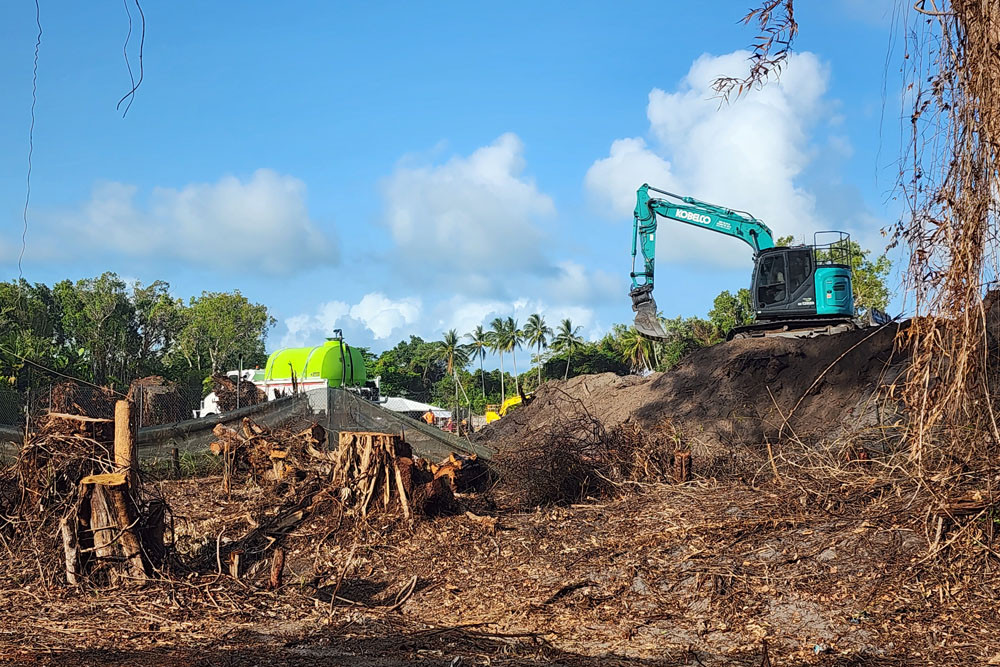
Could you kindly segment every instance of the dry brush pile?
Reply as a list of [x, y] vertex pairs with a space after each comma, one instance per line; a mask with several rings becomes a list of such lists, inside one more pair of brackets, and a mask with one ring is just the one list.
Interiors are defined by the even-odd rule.
[[115, 421], [109, 418], [65, 413], [49, 413], [27, 439], [14, 466], [5, 470], [1, 484], [5, 490], [0, 519], [0, 534], [9, 554], [1, 566], [12, 581], [33, 582], [48, 586], [60, 581], [72, 584], [133, 581], [152, 576], [166, 565], [169, 545], [165, 540], [166, 503], [143, 484], [136, 468], [129, 465], [116, 450]]
[[[326, 429], [313, 422], [302, 428], [266, 428], [245, 417], [238, 430], [218, 424], [211, 450], [224, 461], [219, 495], [228, 496], [241, 489], [251, 489], [250, 529], [227, 545], [216, 544], [214, 553], [205, 552], [203, 558], [228, 563], [229, 573], [242, 578], [267, 577], [272, 587], [279, 586], [287, 552], [289, 558], [320, 558], [322, 543], [355, 541], [357, 534], [410, 525], [423, 518], [451, 512], [456, 509], [454, 493], [483, 487], [487, 478], [486, 466], [474, 456], [452, 456], [437, 465], [414, 456], [410, 447], [399, 435], [373, 432], [339, 432], [336, 444], [329, 442]], [[287, 544], [289, 535], [308, 524], [314, 526], [312, 537]]]
[[499, 507], [517, 509], [580, 501], [588, 497], [612, 495], [637, 488], [647, 482], [686, 481], [690, 478], [691, 453], [668, 421], [655, 428], [644, 428], [633, 422], [607, 425], [589, 412], [583, 402], [558, 387], [550, 386], [533, 404], [505, 418], [508, 422], [489, 444], [498, 450], [493, 462], [497, 478], [491, 494]]
[[237, 381], [222, 374], [212, 375], [213, 390], [216, 395], [217, 404], [219, 412], [229, 412], [241, 407], [245, 407], [262, 403], [267, 401], [267, 394], [250, 381], [244, 380]]

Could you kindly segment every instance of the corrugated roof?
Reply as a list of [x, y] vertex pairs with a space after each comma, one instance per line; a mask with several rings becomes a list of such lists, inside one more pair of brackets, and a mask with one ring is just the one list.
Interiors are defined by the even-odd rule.
[[389, 410], [397, 412], [417, 412], [424, 413], [430, 410], [435, 416], [444, 417], [451, 417], [451, 412], [447, 410], [434, 406], [402, 397], [388, 397], [384, 403], [380, 405]]

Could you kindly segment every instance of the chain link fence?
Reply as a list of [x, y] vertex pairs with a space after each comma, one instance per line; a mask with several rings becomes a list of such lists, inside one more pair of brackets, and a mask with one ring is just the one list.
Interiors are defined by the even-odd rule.
[[26, 425], [50, 413], [66, 413], [113, 419], [116, 401], [127, 397], [133, 401], [134, 426], [141, 452], [148, 456], [161, 457], [169, 456], [175, 448], [183, 452], [205, 452], [214, 437], [212, 430], [219, 423], [236, 424], [245, 417], [270, 427], [313, 421], [330, 430], [332, 442], [336, 443], [336, 431], [371, 431], [402, 434], [420, 456], [431, 458], [442, 458], [453, 452], [474, 453], [486, 459], [493, 453], [471, 441], [373, 403], [352, 392], [341, 389], [317, 389], [220, 414], [195, 418], [201, 402], [200, 392], [186, 392], [171, 383], [134, 383], [127, 395], [81, 383], [63, 382], [29, 392], [0, 390], [0, 439], [15, 444], [23, 440]]
[[0, 426], [23, 427], [28, 418], [35, 418], [50, 412], [78, 414], [101, 418], [113, 418], [115, 401], [128, 398], [135, 405], [137, 428], [174, 423], [196, 418], [202, 399], [200, 390], [171, 385], [135, 385], [125, 394], [81, 383], [68, 381], [29, 391], [0, 390]]

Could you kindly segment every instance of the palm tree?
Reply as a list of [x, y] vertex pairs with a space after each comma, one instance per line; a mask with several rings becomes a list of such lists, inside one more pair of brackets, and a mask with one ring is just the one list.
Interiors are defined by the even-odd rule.
[[443, 340], [437, 343], [437, 358], [446, 362], [446, 370], [448, 375], [454, 375], [458, 369], [463, 368], [469, 363], [469, 351], [467, 347], [459, 342], [460, 338], [455, 328], [445, 333]]
[[445, 361], [447, 374], [452, 377], [455, 387], [455, 407], [458, 407], [458, 375], [457, 370], [466, 366], [469, 360], [468, 348], [460, 343], [460, 338], [456, 330], [452, 329], [445, 333], [442, 341], [437, 343], [435, 350], [437, 358]]
[[623, 328], [618, 334], [618, 342], [621, 347], [623, 359], [630, 364], [633, 370], [648, 369], [652, 368], [651, 359], [654, 354], [654, 342], [642, 335], [633, 327]]
[[516, 363], [516, 348], [520, 348], [523, 340], [523, 333], [519, 328], [517, 321], [512, 317], [508, 317], [504, 323], [504, 327], [505, 335], [504, 340], [506, 348], [512, 355], [514, 370], [515, 388], [517, 393], [520, 394], [518, 382], [518, 373]]
[[579, 335], [581, 327], [574, 327], [570, 319], [567, 318], [562, 321], [553, 341], [553, 348], [558, 352], [566, 351], [567, 355], [567, 362], [564, 374], [564, 380], [568, 379], [568, 374], [572, 353], [582, 347], [584, 341]]
[[505, 322], [498, 317], [493, 319], [491, 323], [490, 339], [490, 347], [494, 352], [499, 354], [501, 375], [500, 377], [501, 385], [501, 402], [506, 399], [504, 381], [504, 375], [503, 354], [505, 350], [505, 345], [504, 341], [505, 335]]
[[468, 346], [471, 352], [471, 358], [474, 362], [478, 357], [480, 364], [483, 396], [485, 400], [485, 379], [483, 367], [483, 362], [486, 355], [486, 350], [491, 347], [491, 340], [490, 332], [485, 331], [482, 325], [478, 325], [473, 332], [465, 335], [471, 341]]
[[[531, 346], [535, 346], [539, 357], [541, 355], [541, 349], [548, 346], [548, 337], [553, 336], [553, 330], [546, 325], [543, 317], [540, 314], [536, 313], [530, 316], [527, 321], [524, 328], [524, 333], [525, 341]], [[537, 368], [538, 372], [538, 384], [541, 385], [541, 360], [539, 360]]]

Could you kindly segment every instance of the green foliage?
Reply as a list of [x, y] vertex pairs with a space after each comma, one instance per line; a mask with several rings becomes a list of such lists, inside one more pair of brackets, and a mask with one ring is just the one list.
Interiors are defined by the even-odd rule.
[[265, 364], [267, 357], [264, 347], [266, 332], [275, 322], [263, 305], [251, 303], [237, 290], [231, 293], [203, 292], [200, 297], [192, 298], [186, 312], [186, 323], [179, 336], [180, 350], [190, 366], [203, 370], [207, 368], [214, 373], [234, 367], [242, 356], [244, 366]]
[[891, 269], [891, 261], [883, 254], [871, 259], [871, 250], [863, 249], [858, 243], [851, 241], [851, 250], [854, 299], [856, 308], [863, 313], [873, 308], [883, 311], [888, 309], [890, 294], [886, 281]]
[[675, 366], [686, 356], [697, 349], [717, 343], [721, 340], [716, 333], [715, 326], [709, 321], [697, 317], [685, 318], [678, 317], [662, 320], [664, 328], [670, 336], [669, 340], [661, 343], [658, 354], [659, 360], [656, 370], [665, 371]]
[[565, 355], [566, 363], [563, 375], [563, 379], [567, 379], [574, 352], [581, 350], [584, 345], [584, 341], [580, 335], [581, 327], [573, 325], [569, 318], [562, 320], [553, 340], [552, 347], [557, 355]]
[[727, 333], [736, 327], [748, 325], [754, 321], [754, 313], [752, 297], [750, 290], [742, 288], [734, 295], [727, 290], [720, 293], [713, 301], [713, 307], [708, 314], [708, 318], [715, 330], [716, 337], [720, 340], [724, 339]]
[[440, 358], [438, 344], [425, 341], [418, 336], [411, 336], [409, 341], [402, 341], [393, 348], [382, 353], [368, 373], [369, 377], [381, 376], [382, 394], [393, 396], [401, 396], [423, 402], [431, 402], [434, 384], [447, 376], [445, 361]]
[[573, 352], [571, 357], [566, 351], [552, 355], [543, 368], [543, 375], [548, 379], [574, 377], [578, 375], [604, 373], [610, 372], [621, 375], [629, 374], [630, 369], [627, 363], [622, 360], [617, 350], [605, 340], [595, 343], [585, 343]]
[[[536, 313], [529, 316], [524, 328], [524, 339], [527, 344], [536, 348], [537, 353], [537, 357], [541, 357], [542, 349], [548, 347], [549, 340], [554, 334], [553, 330], [547, 325], [543, 317], [540, 314]], [[541, 364], [537, 364], [537, 373], [538, 384], [541, 384]]]
[[195, 392], [212, 367], [219, 369], [234, 368], [242, 354], [245, 366], [263, 365], [266, 333], [274, 322], [263, 305], [251, 303], [239, 293], [205, 293], [187, 305], [170, 295], [169, 284], [159, 280], [145, 286], [138, 283], [129, 286], [113, 272], [96, 277], [75, 282], [65, 280], [53, 285], [0, 282], [0, 380], [21, 389], [45, 386], [60, 378], [47, 370], [122, 390], [135, 378], [157, 373]]

